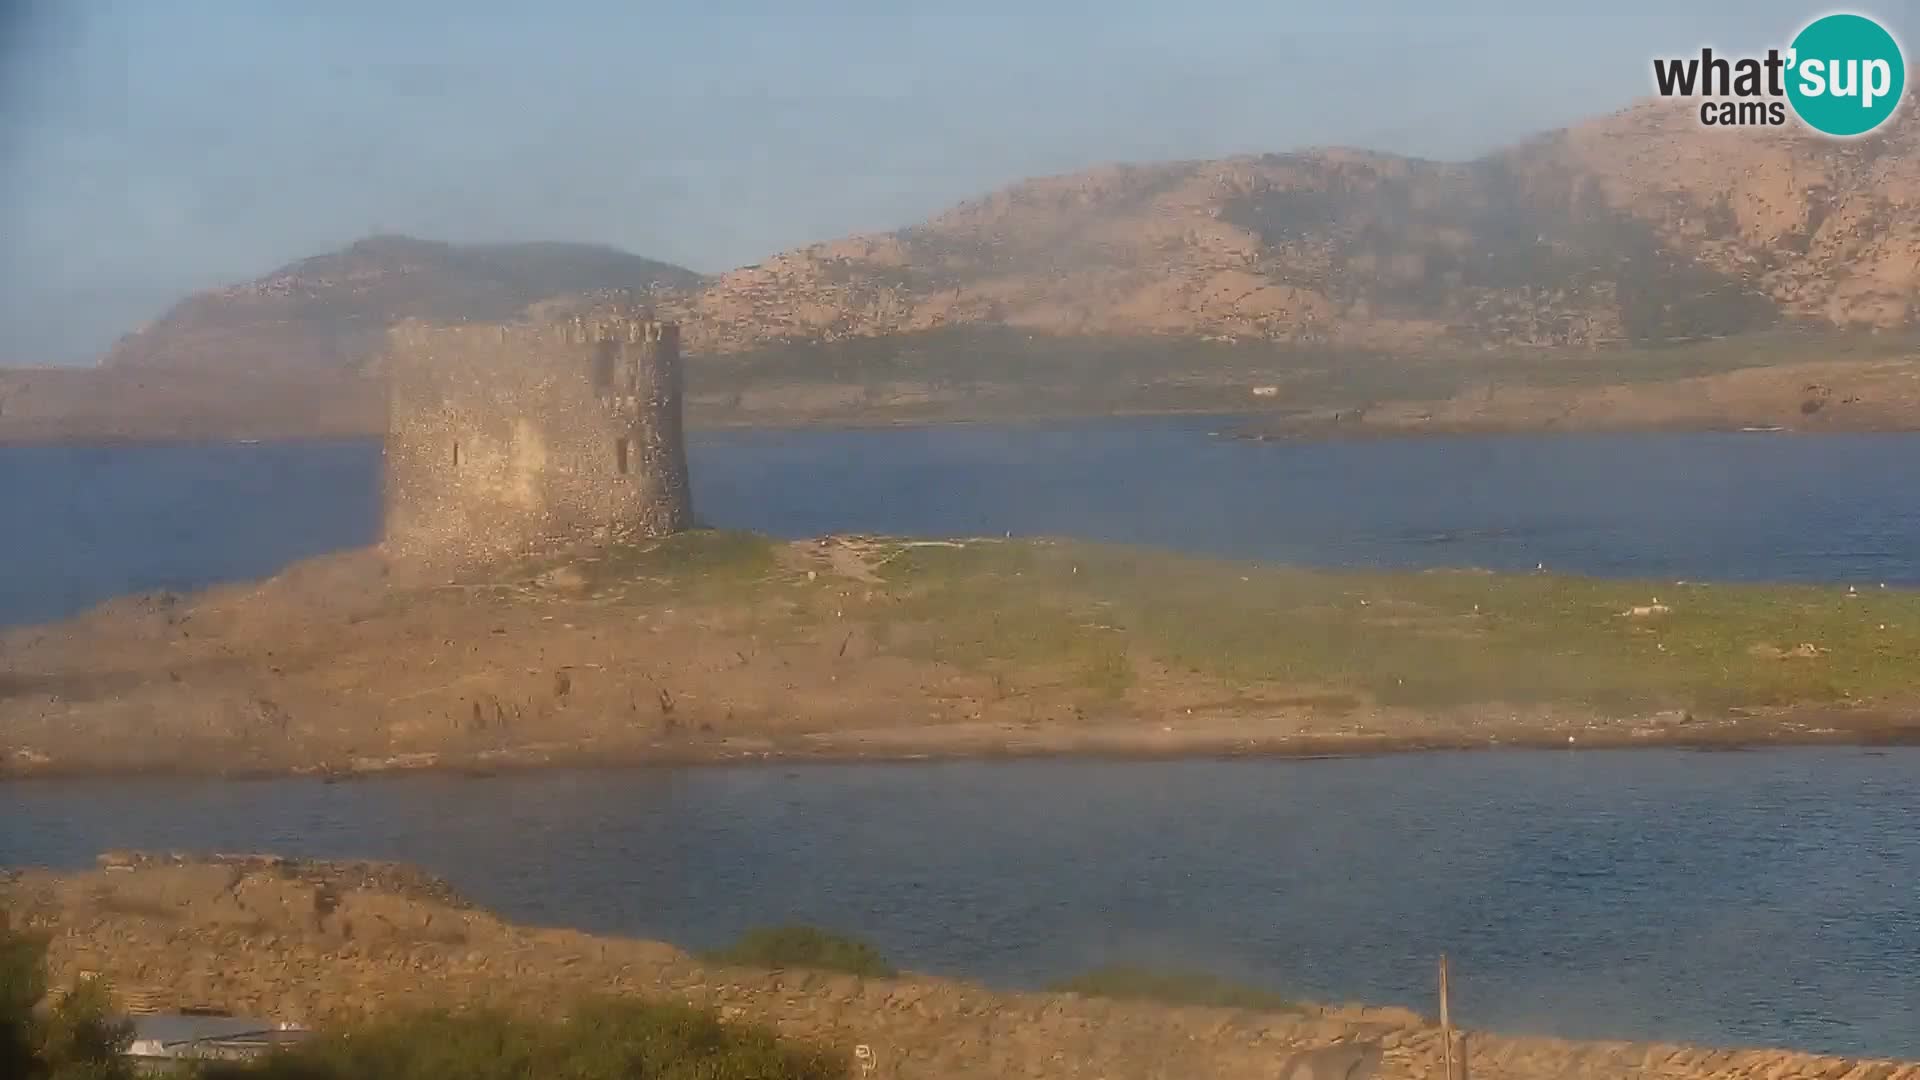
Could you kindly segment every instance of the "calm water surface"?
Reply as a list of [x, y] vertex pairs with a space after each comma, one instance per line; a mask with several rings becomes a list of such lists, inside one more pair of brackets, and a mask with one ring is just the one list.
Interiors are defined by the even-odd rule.
[[0, 862], [81, 866], [107, 846], [169, 847], [405, 858], [443, 873], [471, 897], [513, 917], [713, 945], [752, 925], [795, 918], [861, 933], [907, 967], [1030, 986], [1114, 959], [1208, 968], [1306, 997], [1427, 1004], [1435, 952], [1453, 955], [1460, 1015], [1470, 1024], [1565, 1033], [1771, 1044], [1920, 1056], [1920, 749], [1735, 753], [1481, 753], [1312, 762], [1029, 763], [634, 770], [467, 779], [419, 776], [354, 782], [31, 782], [0, 786]]
[[[795, 537], [843, 531], [936, 535], [1060, 535], [1329, 566], [1535, 568], [1615, 576], [1920, 584], [1920, 436], [1644, 435], [1261, 444], [1215, 438], [1219, 418], [1149, 418], [1037, 426], [970, 426], [852, 431], [709, 432], [694, 436], [691, 453], [697, 510], [709, 523]], [[372, 542], [379, 532], [379, 447], [363, 443], [0, 449], [0, 624], [67, 614], [118, 593], [262, 576], [299, 557]]]

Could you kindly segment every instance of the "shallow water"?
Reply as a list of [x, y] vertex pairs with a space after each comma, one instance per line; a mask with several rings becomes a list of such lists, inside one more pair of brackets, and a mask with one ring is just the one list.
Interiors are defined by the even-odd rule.
[[1743, 752], [1486, 752], [1329, 761], [1050, 762], [668, 769], [530, 774], [481, 779], [413, 775], [330, 785], [308, 780], [28, 782], [0, 785], [0, 863], [81, 866], [109, 846], [405, 858], [441, 872], [471, 897], [514, 918], [713, 945], [752, 925], [797, 918], [865, 935], [907, 967], [1032, 986], [1114, 959], [1206, 968], [1305, 997], [1429, 1005], [1435, 953], [1451, 953], [1458, 1015], [1468, 1025], [1565, 1034], [1771, 1045], [1920, 1057], [1920, 749]]
[[[1920, 456], [1920, 436], [1667, 435], [1507, 437], [1295, 444], [1253, 443], [1216, 438], [1223, 419], [1178, 417], [1031, 425], [700, 433], [690, 446], [697, 512], [709, 523], [798, 538], [839, 531], [935, 535], [1060, 535], [1316, 565], [1395, 567], [1469, 566], [1705, 580], [1782, 580], [1920, 584], [1920, 486], [1909, 482]], [[300, 557], [372, 542], [379, 532], [379, 446], [361, 443], [0, 448], [0, 624], [56, 617], [120, 593], [262, 576]]]

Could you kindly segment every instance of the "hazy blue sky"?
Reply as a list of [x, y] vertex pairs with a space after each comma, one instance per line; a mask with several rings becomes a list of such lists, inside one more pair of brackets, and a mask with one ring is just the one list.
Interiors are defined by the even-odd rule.
[[[0, 0], [0, 363], [81, 361], [191, 290], [245, 278], [380, 230], [451, 240], [565, 239], [602, 242], [712, 272], [844, 232], [896, 227], [1022, 176], [1071, 170], [1103, 161], [1213, 156], [1339, 143], [1442, 158], [1468, 157], [1521, 136], [1625, 105], [1650, 91], [1650, 56], [1715, 46], [1748, 49], [1782, 43], [1822, 6], [1774, 3], [1566, 5], [1567, 15], [1543, 1], [1471, 8], [1422, 1], [1348, 6], [1277, 3], [916, 4], [908, 0], [827, 6], [801, 2], [651, 6], [639, 3], [415, 3]], [[1903, 0], [1859, 8], [1904, 29]]]

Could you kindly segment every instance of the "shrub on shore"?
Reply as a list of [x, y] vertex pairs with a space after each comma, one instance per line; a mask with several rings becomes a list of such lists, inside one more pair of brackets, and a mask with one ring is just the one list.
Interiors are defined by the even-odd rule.
[[[713, 1013], [687, 1006], [607, 999], [586, 1002], [563, 1020], [538, 1020], [499, 1011], [418, 1013], [326, 1031], [292, 1049], [252, 1062], [209, 1062], [181, 1076], [210, 1080], [520, 1080], [529, 1077], [583, 1080], [836, 1080], [846, 1075], [845, 1061], [804, 1043], [781, 1039], [769, 1028], [720, 1021]], [[85, 981], [46, 1008], [45, 940], [8, 930], [0, 912], [0, 1076], [10, 1080], [131, 1080], [137, 1073], [125, 1054], [131, 1042], [132, 1025], [113, 1018], [107, 986], [96, 980]]]
[[1279, 994], [1204, 973], [1111, 964], [1049, 986], [1051, 991], [1077, 993], [1085, 996], [1152, 1001], [1165, 1004], [1214, 1006], [1271, 1011], [1303, 1011], [1299, 1004]]
[[520, 1080], [531, 1076], [586, 1080], [833, 1080], [846, 1076], [845, 1063], [821, 1050], [778, 1038], [770, 1029], [721, 1021], [709, 1012], [690, 1007], [604, 999], [585, 1004], [564, 1020], [536, 1020], [496, 1011], [424, 1013], [355, 1026], [318, 1036], [296, 1048], [255, 1062], [211, 1064], [200, 1071], [199, 1080]]
[[898, 972], [875, 947], [858, 939], [805, 925], [784, 925], [751, 929], [729, 947], [704, 954], [704, 958], [714, 963], [745, 967], [818, 969], [869, 977], [892, 977]]
[[0, 912], [0, 1076], [30, 1080], [126, 1080], [134, 1076], [130, 1062], [123, 1056], [132, 1039], [131, 1025], [112, 1017], [108, 987], [97, 980], [86, 980], [46, 1008], [40, 1007], [48, 988], [45, 970], [46, 941], [40, 937], [10, 930]]

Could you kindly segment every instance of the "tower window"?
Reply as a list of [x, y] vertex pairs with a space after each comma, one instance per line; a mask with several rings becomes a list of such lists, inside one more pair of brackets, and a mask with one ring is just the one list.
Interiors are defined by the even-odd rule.
[[629, 463], [630, 439], [622, 437], [616, 440], [615, 446], [616, 454], [616, 464], [618, 473], [624, 475], [629, 474]]
[[592, 358], [591, 378], [594, 391], [603, 396], [617, 392], [615, 384], [616, 363], [618, 346], [616, 342], [609, 340], [597, 344]]
[[452, 463], [453, 467], [458, 468], [461, 463], [461, 447], [457, 440], [452, 443]]

